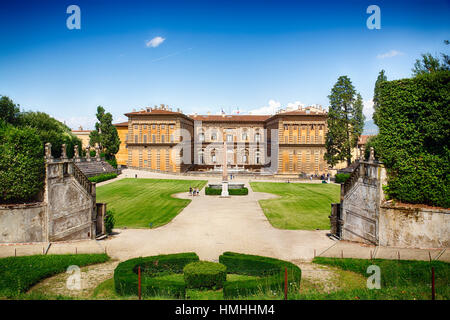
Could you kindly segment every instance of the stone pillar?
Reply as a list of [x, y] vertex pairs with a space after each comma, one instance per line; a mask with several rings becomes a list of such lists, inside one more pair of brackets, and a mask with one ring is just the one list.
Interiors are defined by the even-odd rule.
[[228, 187], [227, 170], [227, 149], [226, 140], [224, 140], [223, 149], [224, 149], [223, 162], [222, 184], [222, 190], [221, 197], [229, 197]]
[[51, 148], [52, 146], [50, 142], [49, 142], [45, 144], [45, 158], [47, 162], [51, 162], [53, 161], [53, 157], [51, 153]]
[[370, 147], [370, 151], [369, 162], [373, 162], [375, 161], [374, 152], [374, 148], [372, 147]]

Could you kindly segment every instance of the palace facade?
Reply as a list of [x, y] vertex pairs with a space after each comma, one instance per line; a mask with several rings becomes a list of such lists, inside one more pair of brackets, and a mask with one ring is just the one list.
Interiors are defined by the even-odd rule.
[[325, 151], [325, 138], [327, 127], [327, 112], [321, 107], [308, 107], [281, 111], [274, 115], [184, 115], [179, 108], [176, 112], [164, 105], [159, 107], [149, 108], [124, 114], [129, 118], [127, 122], [115, 124], [121, 140], [120, 150], [116, 156], [118, 164], [130, 167], [166, 172], [180, 173], [192, 170], [199, 171], [221, 170], [224, 157], [223, 152], [227, 152], [227, 162], [229, 167], [248, 172], [264, 172], [282, 174], [323, 174], [328, 172], [328, 166], [323, 158]]

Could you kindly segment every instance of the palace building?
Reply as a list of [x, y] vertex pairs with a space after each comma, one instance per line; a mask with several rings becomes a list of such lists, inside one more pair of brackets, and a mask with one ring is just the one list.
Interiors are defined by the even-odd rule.
[[149, 108], [124, 114], [129, 118], [127, 122], [115, 124], [121, 140], [120, 150], [116, 156], [118, 164], [129, 167], [165, 172], [180, 173], [188, 171], [208, 171], [221, 170], [224, 157], [223, 151], [227, 152], [227, 163], [230, 168], [245, 172], [266, 172], [274, 174], [323, 174], [328, 172], [328, 166], [323, 158], [325, 151], [325, 136], [327, 128], [327, 112], [321, 107], [312, 106], [293, 110], [283, 110], [273, 115], [184, 115], [179, 108], [176, 112], [164, 105], [159, 107]]

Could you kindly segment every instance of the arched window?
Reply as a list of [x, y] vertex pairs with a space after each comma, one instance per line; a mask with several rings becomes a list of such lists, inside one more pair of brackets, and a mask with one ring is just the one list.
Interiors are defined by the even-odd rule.
[[205, 140], [205, 136], [204, 132], [200, 132], [202, 133], [199, 133], [199, 140], [200, 142], [204, 142]]
[[211, 152], [211, 158], [213, 163], [216, 163], [217, 162], [216, 155], [216, 151], [214, 148]]
[[245, 149], [243, 153], [242, 161], [244, 164], [248, 164], [249, 160], [249, 153], [248, 149]]
[[261, 142], [261, 136], [259, 132], [258, 131], [255, 135], [255, 142]]

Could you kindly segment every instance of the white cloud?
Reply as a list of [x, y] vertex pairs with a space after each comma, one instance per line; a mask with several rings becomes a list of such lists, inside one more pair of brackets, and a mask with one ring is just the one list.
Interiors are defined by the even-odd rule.
[[372, 120], [372, 117], [374, 110], [373, 106], [374, 104], [372, 99], [367, 99], [369, 100], [363, 101], [363, 114], [365, 115], [366, 121]]
[[165, 40], [165, 38], [158, 36], [150, 40], [146, 41], [146, 46], [149, 47], [155, 48], [162, 44]]
[[381, 54], [377, 55], [377, 58], [380, 59], [395, 57], [396, 56], [397, 56], [405, 54], [401, 52], [396, 50], [389, 50], [391, 51]]
[[95, 128], [96, 118], [95, 116], [89, 117], [84, 117], [86, 116], [82, 117], [73, 117], [67, 118], [53, 117], [56, 119], [61, 122], [65, 123], [67, 126], [73, 130], [79, 130], [80, 125], [81, 126], [83, 130], [91, 130]]
[[253, 114], [254, 115], [258, 115], [275, 114], [277, 110], [281, 107], [281, 103], [272, 99], [270, 101], [269, 99], [268, 105], [257, 109], [250, 110], [249, 113]]

